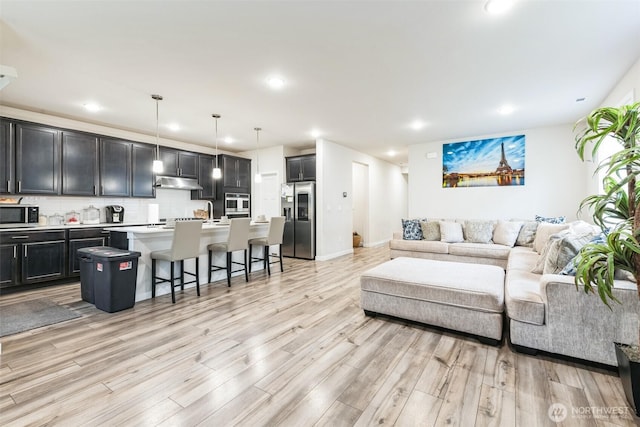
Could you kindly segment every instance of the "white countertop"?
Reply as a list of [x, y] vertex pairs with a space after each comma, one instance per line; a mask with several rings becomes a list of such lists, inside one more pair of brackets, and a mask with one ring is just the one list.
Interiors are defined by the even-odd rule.
[[93, 228], [120, 227], [143, 226], [147, 226], [149, 223], [133, 222], [128, 223], [110, 223], [88, 224], [74, 224], [52, 225], [39, 225], [24, 227], [0, 228], [0, 232], [17, 231], [21, 232], [32, 231], [40, 231], [59, 230], [72, 229]]
[[[161, 225], [138, 225], [136, 226], [104, 227], [106, 231], [112, 231], [125, 232], [135, 234], [150, 234], [173, 233], [174, 228], [166, 228]], [[223, 224], [216, 222], [210, 223], [206, 221], [203, 225], [202, 230], [205, 231], [227, 230], [229, 227], [229, 223]], [[269, 222], [257, 222], [251, 221], [251, 227], [254, 228], [261, 226], [267, 226]]]

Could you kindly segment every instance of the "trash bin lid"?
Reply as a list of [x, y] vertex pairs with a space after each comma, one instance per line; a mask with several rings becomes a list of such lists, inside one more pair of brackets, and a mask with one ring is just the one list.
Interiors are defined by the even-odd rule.
[[124, 250], [111, 247], [102, 246], [98, 247], [94, 247], [84, 248], [78, 249], [78, 253], [88, 256], [92, 257], [94, 259], [101, 259], [105, 260], [120, 258], [138, 258], [141, 254], [140, 252]]
[[80, 254], [87, 256], [91, 256], [95, 253], [103, 250], [106, 248], [103, 246], [97, 246], [93, 247], [89, 247], [81, 248], [77, 250], [77, 253]]

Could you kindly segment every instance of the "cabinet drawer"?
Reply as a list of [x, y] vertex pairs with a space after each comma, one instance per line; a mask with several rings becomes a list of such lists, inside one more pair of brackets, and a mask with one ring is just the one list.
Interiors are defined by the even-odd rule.
[[47, 241], [64, 240], [65, 238], [65, 230], [56, 230], [54, 231], [36, 231], [14, 232], [0, 233], [0, 244], [22, 243], [26, 243]]
[[101, 228], [86, 228], [84, 229], [71, 229], [68, 231], [69, 235], [69, 240], [76, 239], [92, 238], [107, 237], [109, 236], [109, 232]]

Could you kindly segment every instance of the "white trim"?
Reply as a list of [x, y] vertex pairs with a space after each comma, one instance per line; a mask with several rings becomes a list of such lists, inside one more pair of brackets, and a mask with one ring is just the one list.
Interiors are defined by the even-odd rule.
[[376, 241], [378, 242], [365, 243], [364, 242], [363, 247], [369, 248], [374, 247], [378, 247], [383, 246], [389, 243], [391, 239], [384, 239], [386, 240]]
[[346, 255], [350, 255], [354, 253], [353, 248], [350, 248], [350, 249], [339, 252], [337, 252], [332, 254], [320, 256], [316, 256], [315, 259], [317, 261], [325, 261], [342, 256]]

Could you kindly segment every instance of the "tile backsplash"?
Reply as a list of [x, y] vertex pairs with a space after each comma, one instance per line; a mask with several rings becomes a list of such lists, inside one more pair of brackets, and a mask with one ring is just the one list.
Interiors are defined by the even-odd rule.
[[56, 213], [64, 216], [66, 212], [75, 211], [82, 213], [83, 209], [91, 205], [99, 209], [101, 222], [106, 222], [105, 205], [122, 205], [125, 210], [125, 223], [148, 223], [148, 205], [153, 204], [159, 205], [159, 218], [184, 217], [193, 217], [193, 211], [197, 209], [207, 209], [206, 201], [191, 200], [190, 191], [170, 189], [156, 189], [156, 199], [118, 198], [81, 197], [57, 196], [26, 196], [22, 199], [21, 204], [31, 204], [40, 206], [40, 213], [49, 216]]

